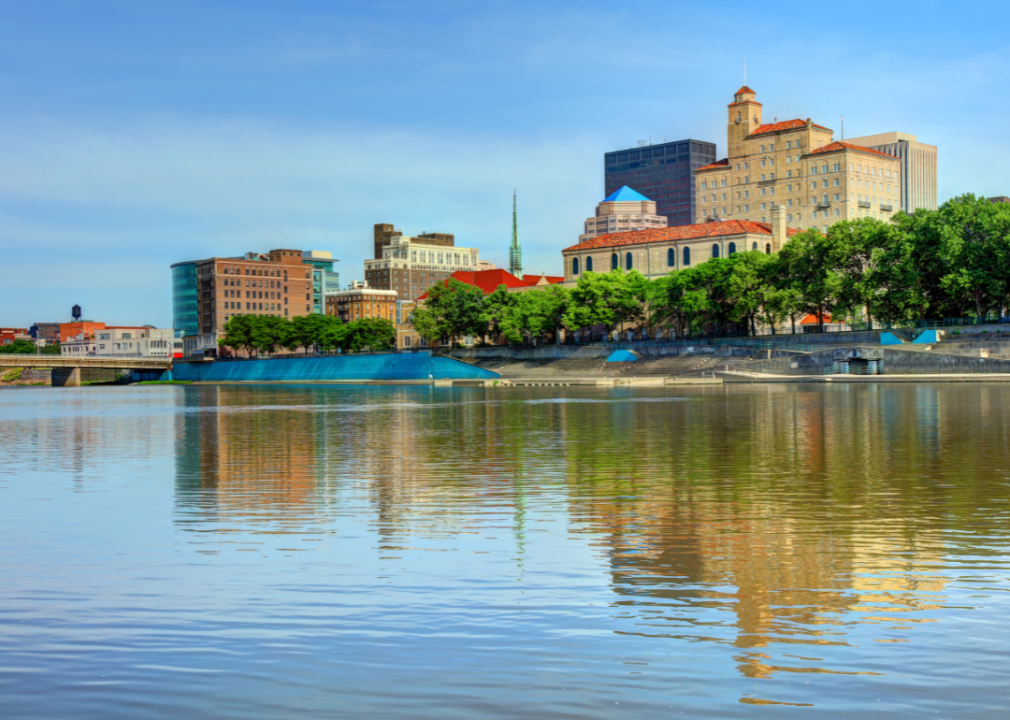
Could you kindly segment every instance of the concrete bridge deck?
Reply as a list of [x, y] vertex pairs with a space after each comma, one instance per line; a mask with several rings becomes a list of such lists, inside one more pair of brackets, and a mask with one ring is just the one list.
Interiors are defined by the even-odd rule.
[[76, 357], [57, 355], [14, 354], [0, 354], [0, 367], [44, 368], [108, 368], [146, 370], [169, 370], [172, 366], [172, 359], [132, 357]]
[[0, 368], [52, 368], [52, 386], [57, 387], [79, 387], [81, 383], [81, 370], [87, 368], [100, 368], [145, 371], [166, 371], [172, 369], [172, 358], [112, 357], [77, 357], [57, 355], [15, 354], [0, 354]]

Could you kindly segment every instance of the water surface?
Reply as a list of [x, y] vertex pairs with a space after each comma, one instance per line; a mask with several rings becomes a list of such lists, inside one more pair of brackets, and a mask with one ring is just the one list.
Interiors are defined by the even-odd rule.
[[1010, 385], [973, 383], [835, 387], [794, 385], [662, 389], [268, 386], [24, 389], [0, 391], [0, 718], [574, 718], [759, 717], [1003, 718], [1010, 711], [1009, 628]]

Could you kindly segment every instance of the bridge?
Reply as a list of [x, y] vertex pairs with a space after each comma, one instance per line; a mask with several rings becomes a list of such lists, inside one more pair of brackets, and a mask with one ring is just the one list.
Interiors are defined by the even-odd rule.
[[130, 370], [165, 371], [170, 370], [173, 362], [171, 358], [131, 357], [78, 357], [55, 355], [12, 354], [0, 354], [0, 368], [53, 368], [52, 386], [79, 387], [81, 383], [80, 369], [85, 368], [104, 368]]

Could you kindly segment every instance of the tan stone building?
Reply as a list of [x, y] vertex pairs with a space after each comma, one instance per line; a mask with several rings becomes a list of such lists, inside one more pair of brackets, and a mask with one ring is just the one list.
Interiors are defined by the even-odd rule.
[[603, 235], [564, 249], [565, 282], [577, 282], [584, 272], [609, 272], [615, 269], [626, 271], [636, 270], [647, 278], [658, 278], [671, 272], [693, 266], [713, 258], [728, 257], [736, 252], [756, 250], [770, 254], [779, 250], [788, 238], [799, 231], [787, 227], [785, 209], [780, 207], [770, 212], [773, 223], [763, 223], [746, 220], [730, 220], [723, 222], [710, 222], [666, 228]]
[[769, 222], [773, 207], [784, 207], [788, 226], [800, 229], [815, 227], [822, 229], [839, 220], [869, 216], [888, 221], [901, 207], [901, 164], [898, 158], [870, 148], [833, 140], [833, 131], [810, 121], [797, 119], [763, 124], [762, 109], [753, 90], [745, 86], [738, 90], [728, 108], [728, 157], [694, 171], [698, 198], [696, 222], [705, 222], [712, 219]]
[[917, 209], [937, 210], [938, 206], [937, 191], [937, 147], [918, 142], [915, 135], [898, 132], [893, 132], [854, 138], [845, 141], [854, 145], [868, 147], [898, 158], [901, 166], [901, 192], [900, 203], [901, 209], [907, 213], [912, 213]]
[[332, 316], [339, 317], [343, 322], [348, 323], [365, 318], [379, 318], [386, 319], [395, 324], [397, 320], [396, 308], [397, 304], [397, 291], [381, 289], [369, 287], [368, 282], [360, 283], [355, 280], [347, 290], [326, 294], [326, 314]]
[[479, 260], [479, 249], [460, 247], [449, 244], [433, 244], [430, 236], [407, 237], [397, 233], [381, 246], [381, 254], [375, 259], [365, 259], [365, 280], [372, 288], [396, 291], [401, 300], [415, 300], [437, 282], [445, 280], [457, 271], [474, 272], [495, 267], [490, 262]]

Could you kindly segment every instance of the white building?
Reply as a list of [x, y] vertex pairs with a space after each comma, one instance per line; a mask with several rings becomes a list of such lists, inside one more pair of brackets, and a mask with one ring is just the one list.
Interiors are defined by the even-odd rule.
[[580, 236], [579, 243], [599, 236], [612, 233], [663, 228], [668, 227], [668, 217], [656, 215], [656, 202], [649, 199], [627, 186], [623, 186], [597, 205], [596, 215], [585, 221], [584, 234]]
[[81, 356], [94, 356], [160, 358], [170, 358], [183, 355], [183, 339], [175, 337], [175, 331], [171, 329], [159, 329], [149, 326], [140, 327], [111, 327], [95, 330], [93, 337], [81, 334], [61, 344], [61, 355]]

